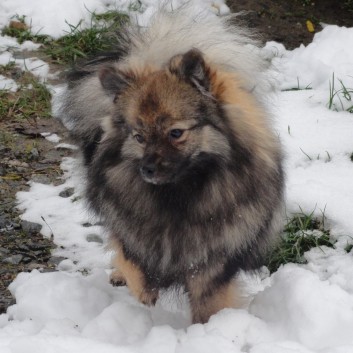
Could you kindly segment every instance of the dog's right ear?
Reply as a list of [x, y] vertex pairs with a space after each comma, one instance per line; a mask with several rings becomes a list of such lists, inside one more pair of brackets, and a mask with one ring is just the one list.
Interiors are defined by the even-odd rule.
[[210, 92], [211, 87], [209, 73], [209, 68], [205, 61], [202, 53], [197, 49], [192, 49], [185, 53], [177, 55], [171, 58], [169, 65], [169, 71], [185, 81], [189, 83], [198, 89], [202, 93], [206, 95]]
[[129, 86], [133, 79], [132, 73], [127, 73], [118, 69], [111, 65], [102, 67], [99, 71], [98, 74], [99, 79], [104, 90], [110, 95], [116, 98], [127, 86]]

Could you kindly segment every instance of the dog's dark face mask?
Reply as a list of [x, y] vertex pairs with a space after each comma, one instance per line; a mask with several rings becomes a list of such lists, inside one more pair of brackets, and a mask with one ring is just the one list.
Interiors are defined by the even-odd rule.
[[219, 113], [219, 107], [211, 93], [210, 86], [209, 71], [200, 52], [192, 50], [183, 55], [178, 55], [172, 58], [167, 69], [155, 71], [151, 68], [146, 68], [142, 71], [123, 71], [111, 66], [102, 68], [100, 72], [100, 78], [103, 88], [114, 97], [114, 108], [110, 126], [125, 125], [126, 137], [122, 150], [123, 158], [134, 159], [142, 179], [146, 182], [156, 185], [160, 185], [179, 182], [186, 176], [195, 172], [194, 168], [199, 168], [207, 155], [228, 158], [230, 148], [227, 138], [222, 132], [222, 118]]

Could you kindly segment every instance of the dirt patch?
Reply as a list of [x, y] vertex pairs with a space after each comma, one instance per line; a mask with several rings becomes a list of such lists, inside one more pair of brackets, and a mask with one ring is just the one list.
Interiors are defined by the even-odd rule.
[[[227, 4], [231, 8], [232, 12], [246, 11], [245, 19], [249, 26], [257, 29], [264, 42], [271, 40], [283, 43], [287, 49], [294, 49], [302, 44], [306, 45], [311, 42], [315, 33], [322, 30], [320, 23], [332, 24], [349, 27], [353, 26], [353, 1], [340, 1], [322, 0], [318, 1], [298, 0], [291, 1], [283, 0], [274, 1], [272, 0], [227, 0]], [[308, 19], [314, 25], [314, 32], [309, 31], [307, 25]]]
[[60, 163], [63, 157], [70, 153], [66, 150], [56, 149], [54, 145], [40, 134], [48, 131], [62, 135], [66, 135], [62, 127], [55, 119], [38, 119], [34, 121], [10, 121], [6, 120], [0, 121], [0, 205], [0, 314], [6, 311], [7, 307], [14, 302], [7, 288], [19, 272], [28, 272], [34, 269], [38, 269], [42, 271], [54, 271], [58, 260], [51, 255], [51, 251], [55, 246], [51, 239], [46, 239], [40, 234], [41, 226], [37, 224], [21, 220], [16, 200], [16, 192], [28, 190], [28, 182], [31, 180], [46, 184], [52, 183], [57, 184], [61, 183], [61, 174]]

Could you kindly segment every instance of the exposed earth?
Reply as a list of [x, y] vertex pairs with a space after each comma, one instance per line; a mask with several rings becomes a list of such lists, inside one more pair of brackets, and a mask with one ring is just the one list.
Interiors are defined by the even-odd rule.
[[[326, 24], [333, 24], [348, 27], [353, 27], [353, 0], [347, 0], [336, 1], [326, 0], [313, 1], [307, 0], [295, 0], [291, 1], [285, 0], [227, 0], [226, 2], [233, 12], [247, 11], [245, 17], [249, 27], [256, 28], [264, 42], [271, 40], [283, 43], [287, 49], [294, 49], [302, 44], [306, 45], [311, 42], [315, 33], [322, 30], [321, 23]], [[308, 31], [307, 21], [311, 22], [314, 28], [312, 32]]]
[[[61, 177], [60, 162], [63, 156], [69, 155], [69, 151], [55, 148], [54, 144], [45, 139], [40, 133], [49, 131], [65, 138], [66, 133], [58, 122], [50, 118], [44, 118], [35, 115], [29, 119], [8, 118], [13, 115], [8, 112], [0, 116], [0, 265], [0, 314], [6, 311], [7, 307], [14, 302], [7, 288], [19, 272], [28, 271], [39, 269], [43, 271], [54, 271], [59, 260], [51, 255], [51, 250], [55, 247], [50, 239], [44, 239], [40, 233], [40, 226], [23, 221], [19, 218], [20, 213], [16, 208], [16, 192], [29, 189], [28, 182], [32, 180], [43, 183], [61, 183]], [[264, 41], [273, 40], [283, 43], [287, 49], [292, 49], [302, 44], [306, 45], [312, 41], [314, 33], [321, 30], [320, 23], [335, 24], [348, 27], [353, 27], [353, 6], [351, 0], [336, 2], [328, 0], [322, 0], [316, 3], [303, 0], [285, 1], [259, 0], [228, 0], [227, 3], [234, 12], [247, 11], [245, 18], [249, 26], [257, 29]], [[309, 31], [307, 25], [308, 19], [314, 25], [314, 32]], [[69, 197], [63, 193], [62, 197]]]

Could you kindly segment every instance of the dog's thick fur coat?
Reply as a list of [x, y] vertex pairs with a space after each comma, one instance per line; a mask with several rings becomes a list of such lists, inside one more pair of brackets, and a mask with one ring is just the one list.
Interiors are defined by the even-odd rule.
[[227, 19], [203, 14], [191, 15], [191, 9], [187, 6], [171, 13], [162, 10], [155, 16], [149, 28], [128, 27], [119, 36], [119, 44], [112, 54], [103, 55], [89, 62], [71, 75], [68, 88], [62, 97], [58, 114], [82, 148], [87, 174], [87, 198], [94, 211], [98, 213], [111, 236], [112, 243], [117, 253], [112, 280], [118, 284], [127, 284], [132, 293], [142, 302], [152, 306], [157, 299], [159, 289], [182, 285], [188, 293], [194, 322], [206, 322], [212, 314], [223, 308], [234, 305], [234, 277], [240, 269], [249, 270], [259, 268], [267, 251], [277, 237], [281, 227], [283, 203], [283, 176], [279, 140], [272, 130], [265, 108], [258, 98], [265, 84], [262, 72], [263, 65], [254, 42], [244, 31], [233, 25]]

